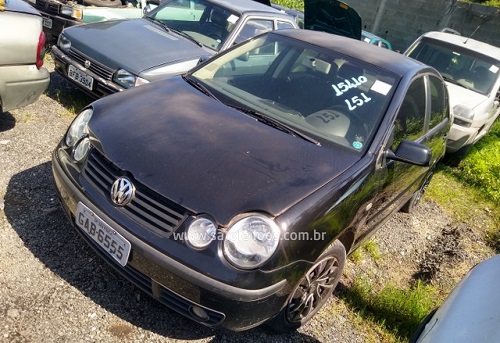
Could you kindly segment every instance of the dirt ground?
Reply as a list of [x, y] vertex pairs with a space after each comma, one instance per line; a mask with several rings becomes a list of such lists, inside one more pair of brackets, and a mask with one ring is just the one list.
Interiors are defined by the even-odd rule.
[[[36, 103], [25, 108], [0, 115], [0, 342], [181, 342], [381, 342], [382, 340], [370, 325], [364, 325], [355, 312], [342, 299], [342, 292], [338, 291], [312, 321], [295, 333], [278, 336], [261, 327], [240, 333], [209, 329], [186, 319], [153, 300], [116, 274], [85, 245], [60, 209], [51, 176], [50, 155], [74, 116], [63, 104], [68, 105], [67, 94], [78, 91], [70, 86], [59, 76], [52, 72], [50, 89]], [[368, 279], [377, 290], [388, 284], [406, 287], [418, 278], [435, 285], [446, 291], [451, 289], [470, 268], [494, 253], [483, 243], [481, 229], [454, 222], [437, 204], [425, 200], [413, 215], [398, 213], [371, 238], [380, 251], [380, 258], [374, 259], [365, 251], [358, 262], [348, 261], [340, 289], [349, 288], [356, 276]], [[482, 220], [479, 213], [478, 224]]]

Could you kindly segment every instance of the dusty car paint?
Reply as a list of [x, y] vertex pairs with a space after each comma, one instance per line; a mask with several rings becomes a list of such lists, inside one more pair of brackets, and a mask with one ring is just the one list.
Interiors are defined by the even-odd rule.
[[500, 284], [500, 254], [480, 263], [470, 270], [448, 296], [436, 312], [430, 315], [423, 324], [421, 332], [417, 332], [411, 343], [444, 343], [448, 342], [461, 343], [475, 342], [479, 343], [500, 342], [500, 329], [498, 324], [500, 320], [500, 297], [498, 293], [498, 288]]
[[[195, 321], [208, 326], [244, 330], [266, 322], [281, 331], [291, 331], [308, 321], [328, 298], [342, 274], [346, 254], [354, 250], [394, 213], [422, 193], [445, 149], [444, 137], [450, 126], [446, 89], [438, 73], [433, 69], [401, 55], [348, 38], [313, 31], [292, 29], [274, 31], [227, 50], [186, 74], [117, 93], [94, 102], [79, 115], [53, 154], [53, 174], [63, 207], [85, 240], [120, 273], [156, 299]], [[110, 235], [117, 234], [131, 245], [130, 257], [118, 256], [98, 243], [95, 232], [83, 219], [84, 213], [91, 213], [111, 227]], [[195, 246], [189, 233], [201, 220], [215, 230], [203, 246]], [[252, 236], [242, 236], [243, 252], [235, 248], [237, 239], [230, 234], [250, 217]], [[312, 297], [319, 293], [318, 305], [302, 314], [300, 293], [303, 288]], [[414, 113], [405, 107], [407, 100], [419, 95], [422, 112]], [[257, 259], [277, 237], [266, 235], [272, 228], [281, 237], [263, 261]], [[306, 94], [302, 86], [305, 81], [324, 89]], [[328, 291], [321, 291], [323, 279], [331, 283]], [[325, 271], [325, 278], [315, 279], [317, 269]], [[308, 101], [296, 101], [302, 94]], [[431, 88], [436, 90], [437, 97], [429, 93]], [[320, 104], [320, 98], [328, 100], [327, 104]]]

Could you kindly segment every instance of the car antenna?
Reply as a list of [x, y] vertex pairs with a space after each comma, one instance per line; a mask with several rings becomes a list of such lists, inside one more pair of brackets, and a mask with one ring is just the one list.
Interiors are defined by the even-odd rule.
[[464, 42], [464, 44], [467, 44], [468, 40], [472, 37], [483, 24], [489, 21], [493, 18], [494, 15], [499, 15], [500, 13], [500, 9], [498, 10], [497, 10], [493, 13], [486, 16], [481, 15], [480, 17], [482, 20], [482, 21], [476, 28], [469, 37], [468, 36]]

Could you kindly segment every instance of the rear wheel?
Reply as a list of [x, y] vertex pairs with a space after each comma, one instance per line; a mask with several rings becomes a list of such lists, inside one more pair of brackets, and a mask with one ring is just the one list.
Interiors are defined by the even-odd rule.
[[271, 320], [269, 324], [276, 332], [287, 332], [295, 330], [312, 318], [326, 302], [336, 287], [343, 273], [346, 257], [346, 250], [340, 241], [336, 240], [317, 260], [309, 269], [300, 280], [292, 292], [285, 306], [276, 317]]

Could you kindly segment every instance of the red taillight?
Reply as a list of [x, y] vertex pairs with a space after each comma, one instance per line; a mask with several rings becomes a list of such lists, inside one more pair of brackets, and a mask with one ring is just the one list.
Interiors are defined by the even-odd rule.
[[46, 38], [44, 33], [43, 30], [40, 34], [37, 48], [36, 61], [36, 66], [39, 70], [43, 65], [44, 61], [45, 49]]

